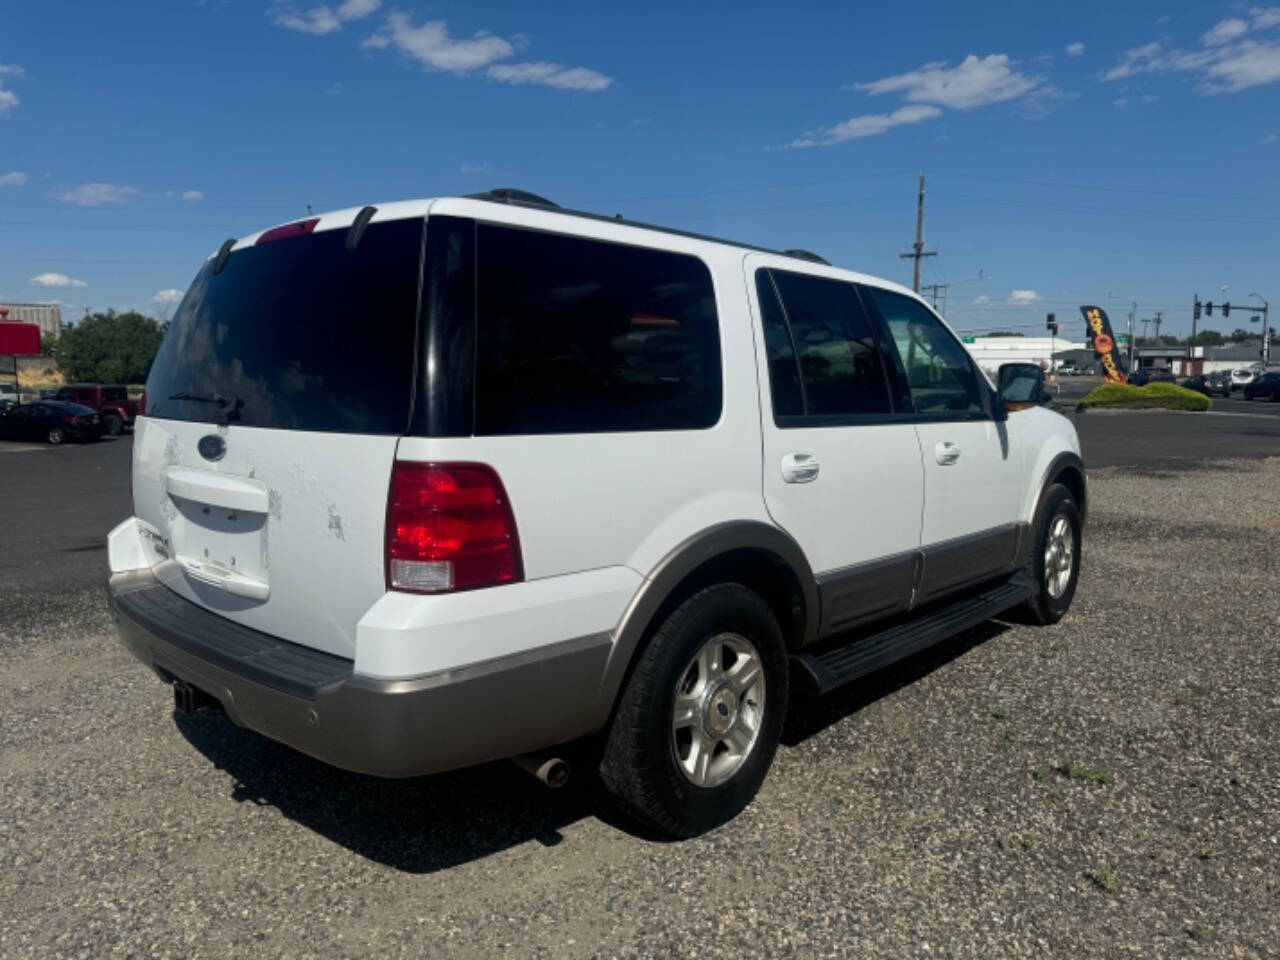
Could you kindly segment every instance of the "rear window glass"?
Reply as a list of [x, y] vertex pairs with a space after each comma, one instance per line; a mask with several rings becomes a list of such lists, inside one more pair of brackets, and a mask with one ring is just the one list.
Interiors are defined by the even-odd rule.
[[207, 262], [178, 308], [146, 383], [148, 415], [162, 418], [311, 431], [398, 434], [407, 430], [410, 405], [423, 219], [407, 219], [369, 225], [355, 251], [345, 250], [346, 230], [333, 230], [281, 240], [234, 251], [218, 275]]
[[553, 234], [480, 224], [477, 237], [475, 433], [483, 435], [679, 430], [711, 427], [719, 418], [721, 407], [720, 349], [714, 292], [708, 268], [693, 256]]
[[[839, 281], [781, 271], [770, 271], [780, 297], [790, 330], [801, 381], [806, 415], [812, 417], [886, 414], [890, 412], [890, 399], [880, 352], [869, 320], [852, 285]], [[780, 371], [770, 355], [771, 382], [776, 383]]]
[[122, 387], [110, 388], [104, 387], [101, 391], [101, 397], [103, 401], [116, 402], [121, 402], [127, 400], [127, 394], [126, 389]]

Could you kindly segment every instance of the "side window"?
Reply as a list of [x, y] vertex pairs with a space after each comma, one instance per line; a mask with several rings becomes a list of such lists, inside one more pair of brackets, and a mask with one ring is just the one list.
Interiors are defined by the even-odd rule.
[[124, 402], [127, 398], [126, 388], [116, 388], [103, 388], [101, 392], [103, 402]]
[[[805, 416], [815, 417], [888, 414], [891, 406], [883, 364], [869, 319], [863, 310], [854, 287], [848, 283], [801, 274], [769, 270], [780, 298], [799, 374]], [[776, 372], [771, 350], [770, 363], [771, 382], [776, 383], [781, 371]]]
[[804, 401], [794, 343], [768, 270], [756, 270], [757, 297], [760, 305], [775, 423], [780, 417], [801, 416], [804, 412]]
[[702, 429], [715, 425], [721, 413], [721, 375], [718, 318], [710, 274], [705, 264], [690, 255], [481, 223], [477, 235], [475, 429], [477, 435], [571, 433]]
[[888, 327], [905, 371], [914, 408], [917, 413], [946, 415], [983, 413], [985, 409], [974, 366], [963, 346], [928, 309], [908, 297], [871, 287], [866, 287], [879, 309]]
[[72, 389], [63, 387], [59, 389], [53, 397], [58, 400], [71, 400], [75, 397]]

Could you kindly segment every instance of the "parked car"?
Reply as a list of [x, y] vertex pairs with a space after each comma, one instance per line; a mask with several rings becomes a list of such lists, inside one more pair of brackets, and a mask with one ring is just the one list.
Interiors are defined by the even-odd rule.
[[1257, 376], [1257, 372], [1249, 368], [1241, 368], [1230, 371], [1231, 381], [1233, 390], [1240, 390], [1255, 380]]
[[1195, 390], [1209, 396], [1217, 396], [1230, 397], [1231, 393], [1229, 378], [1224, 378], [1217, 374], [1200, 374], [1188, 378], [1181, 384], [1184, 388]]
[[124, 646], [173, 686], [178, 709], [221, 706], [234, 721], [339, 767], [396, 778], [511, 757], [553, 784], [568, 775], [562, 745], [599, 734], [599, 781], [618, 806], [659, 832], [692, 835], [730, 819], [756, 795], [779, 742], [792, 678], [822, 694], [1017, 605], [1042, 625], [1062, 618], [1075, 592], [1087, 498], [1079, 442], [1072, 422], [1038, 403], [1044, 382], [1038, 365], [1006, 364], [993, 386], [949, 326], [910, 289], [825, 265], [810, 254], [780, 253], [558, 208], [531, 195], [497, 192], [325, 214], [227, 243], [201, 267], [156, 356], [134, 438], [133, 515], [109, 533], [110, 599]]
[[1143, 386], [1150, 382], [1150, 371], [1145, 369], [1138, 369], [1128, 374], [1126, 380], [1129, 385], [1136, 386]]
[[0, 408], [17, 405], [20, 401], [20, 398], [17, 386], [11, 383], [0, 383]]
[[1177, 379], [1174, 373], [1170, 370], [1166, 368], [1157, 368], [1149, 370], [1147, 383], [1165, 383], [1176, 384]]
[[34, 403], [12, 406], [0, 412], [0, 438], [12, 440], [28, 440], [43, 441], [56, 445], [68, 440], [89, 441], [99, 439], [104, 431], [101, 419], [93, 409], [72, 403], [53, 401], [41, 401]]
[[104, 427], [104, 432], [114, 437], [126, 429], [132, 429], [140, 407], [138, 402], [129, 398], [126, 387], [121, 385], [71, 384], [58, 389], [54, 398], [60, 401], [74, 402], [92, 408], [100, 413]]
[[1280, 371], [1272, 371], [1261, 374], [1255, 381], [1244, 386], [1243, 391], [1243, 398], [1247, 400], [1264, 399], [1273, 401], [1280, 400]]

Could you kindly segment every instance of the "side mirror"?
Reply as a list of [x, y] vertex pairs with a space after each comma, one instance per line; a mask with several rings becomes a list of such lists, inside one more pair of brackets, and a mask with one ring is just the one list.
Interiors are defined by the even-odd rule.
[[1044, 387], [1044, 374], [1039, 365], [1032, 363], [1006, 363], [999, 367], [997, 397], [1000, 403], [1009, 411], [1024, 409], [1043, 403], [1046, 394]]

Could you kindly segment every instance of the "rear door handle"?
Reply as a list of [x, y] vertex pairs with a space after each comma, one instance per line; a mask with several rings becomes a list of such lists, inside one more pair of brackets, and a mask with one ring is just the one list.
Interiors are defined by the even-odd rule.
[[790, 453], [783, 456], [781, 463], [781, 471], [784, 482], [798, 484], [811, 482], [817, 478], [820, 470], [820, 463], [813, 455], [804, 453]]
[[944, 466], [956, 463], [961, 454], [961, 450], [958, 445], [948, 441], [940, 441], [935, 448], [935, 455], [937, 463]]

